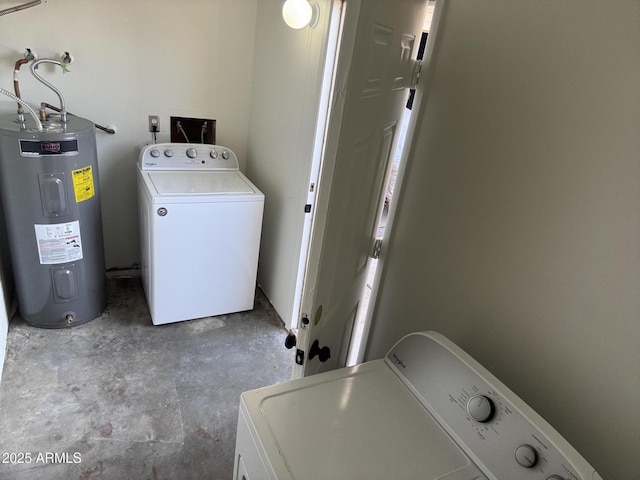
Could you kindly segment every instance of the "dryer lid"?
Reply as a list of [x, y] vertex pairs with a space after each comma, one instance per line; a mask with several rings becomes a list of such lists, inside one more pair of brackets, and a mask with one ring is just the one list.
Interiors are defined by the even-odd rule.
[[318, 480], [331, 479], [411, 479], [434, 480], [438, 479], [487, 480], [480, 471], [421, 405], [382, 359], [366, 363], [241, 394], [241, 408], [247, 412], [260, 436], [261, 444], [266, 450], [277, 478]]

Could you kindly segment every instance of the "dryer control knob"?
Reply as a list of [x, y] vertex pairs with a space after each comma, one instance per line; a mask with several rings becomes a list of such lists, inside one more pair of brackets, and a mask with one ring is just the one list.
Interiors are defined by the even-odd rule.
[[538, 460], [538, 456], [536, 450], [531, 446], [527, 444], [522, 444], [516, 448], [515, 453], [514, 451], [516, 461], [519, 465], [525, 468], [533, 468], [537, 464]]
[[474, 420], [484, 423], [488, 422], [495, 416], [495, 405], [491, 399], [484, 395], [475, 395], [468, 400], [467, 405], [467, 411]]
[[154, 158], [158, 158], [160, 154], [160, 153], [157, 149], [153, 149], [150, 151], [150, 155]]
[[227, 152], [226, 150], [222, 152], [222, 158], [226, 160], [228, 160], [230, 158], [230, 154], [228, 150]]
[[197, 152], [195, 148], [188, 148], [186, 151], [186, 155], [190, 158], [196, 158], [197, 154]]

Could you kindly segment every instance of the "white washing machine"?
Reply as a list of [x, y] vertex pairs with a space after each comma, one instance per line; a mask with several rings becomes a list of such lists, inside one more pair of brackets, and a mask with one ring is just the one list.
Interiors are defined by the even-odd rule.
[[565, 439], [502, 383], [468, 355], [440, 334], [425, 331], [406, 336], [382, 359], [248, 392], [241, 394], [234, 472], [234, 480], [264, 480], [268, 479], [329, 480], [411, 480], [603, 480]]
[[149, 145], [142, 149], [137, 171], [141, 250], [141, 264], [143, 283], [153, 323], [157, 325], [253, 309], [264, 202], [264, 195], [240, 172], [237, 158], [232, 150], [218, 145], [166, 143]]

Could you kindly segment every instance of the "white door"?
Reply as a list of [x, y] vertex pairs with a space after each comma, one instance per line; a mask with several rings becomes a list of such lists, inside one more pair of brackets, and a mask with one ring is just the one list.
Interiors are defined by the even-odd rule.
[[426, 10], [426, 0], [348, 0], [336, 73], [323, 162], [321, 170], [311, 243], [302, 297], [302, 318], [299, 324], [294, 378], [345, 366], [353, 323], [357, 315], [365, 280], [366, 268], [374, 243], [378, 205], [390, 156], [414, 72], [415, 59]]

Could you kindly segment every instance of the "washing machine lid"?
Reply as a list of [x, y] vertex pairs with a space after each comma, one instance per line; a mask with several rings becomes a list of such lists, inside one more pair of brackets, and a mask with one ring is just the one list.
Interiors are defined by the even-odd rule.
[[149, 177], [157, 195], [227, 195], [248, 194], [255, 193], [256, 189], [242, 176], [237, 172], [203, 172], [181, 171], [156, 171], [147, 173]]
[[277, 479], [322, 479], [355, 478], [380, 479], [387, 478], [432, 480], [444, 478], [467, 479], [482, 479], [486, 478], [416, 399], [383, 360], [379, 360], [263, 389], [242, 394], [241, 408], [246, 410], [271, 461]]

